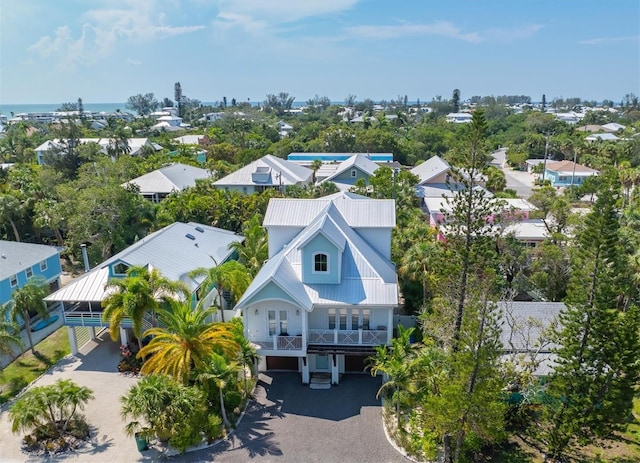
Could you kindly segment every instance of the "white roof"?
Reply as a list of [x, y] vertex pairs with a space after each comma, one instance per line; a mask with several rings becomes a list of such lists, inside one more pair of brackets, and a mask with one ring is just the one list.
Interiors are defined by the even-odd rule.
[[355, 168], [370, 176], [379, 168], [378, 164], [370, 160], [367, 155], [361, 154], [355, 154], [339, 164], [336, 169], [335, 172], [323, 180], [323, 182], [331, 181], [336, 177], [350, 169]]
[[191, 134], [193, 135], [184, 135], [179, 137], [173, 138], [173, 140], [181, 144], [191, 144], [198, 145], [200, 141], [204, 138], [204, 135], [195, 135]]
[[612, 122], [613, 123], [608, 123], [601, 126], [604, 130], [615, 132], [619, 130], [623, 130], [627, 127], [623, 125], [618, 123]]
[[[128, 138], [127, 141], [130, 149], [129, 154], [132, 155], [137, 155], [142, 147], [146, 145], [154, 147], [153, 146], [148, 138]], [[107, 138], [80, 138], [79, 141], [81, 144], [94, 143], [98, 144], [101, 148], [102, 153], [106, 153], [107, 148], [113, 139]], [[54, 140], [49, 140], [43, 143], [34, 150], [37, 151], [47, 151], [54, 148], [58, 148], [62, 146], [62, 139], [52, 139]]]
[[395, 224], [395, 200], [387, 200], [355, 199], [341, 193], [336, 198], [328, 197], [316, 199], [296, 199], [274, 198], [270, 199], [263, 223], [265, 228], [278, 226], [291, 227], [306, 227], [317, 217], [319, 213], [331, 203], [335, 205], [350, 227], [357, 228], [393, 228]]
[[210, 177], [210, 173], [206, 169], [178, 163], [175, 163], [161, 168], [126, 182], [123, 186], [131, 184], [137, 185], [141, 194], [165, 193], [168, 194], [174, 191], [181, 191], [189, 187], [195, 186], [197, 179], [205, 179]]
[[423, 184], [434, 178], [442, 173], [450, 170], [451, 168], [448, 162], [436, 155], [414, 167], [410, 172], [420, 178], [420, 184]]
[[187, 284], [192, 291], [197, 288], [202, 279], [196, 281], [188, 276], [189, 272], [200, 267], [213, 267], [216, 262], [220, 264], [230, 257], [232, 253], [228, 247], [231, 242], [242, 241], [243, 237], [232, 232], [201, 224], [176, 222], [143, 238], [126, 249], [108, 259], [85, 275], [45, 298], [49, 301], [100, 301], [104, 296], [104, 287], [107, 283], [109, 274], [108, 269], [110, 265], [120, 262], [130, 266], [149, 266], [158, 270], [165, 277], [173, 281], [181, 281]]
[[588, 136], [584, 139], [591, 141], [599, 140], [608, 141], [616, 141], [620, 139], [617, 136], [612, 133], [606, 132], [608, 133], [595, 133]]
[[45, 245], [19, 242], [12, 241], [0, 240], [0, 282], [39, 263], [60, 252], [57, 247]]
[[[347, 222], [334, 201], [306, 200], [320, 202], [323, 206], [304, 229], [286, 246], [265, 264], [235, 307], [242, 308], [250, 305], [251, 299], [270, 283], [274, 283], [287, 293], [305, 310], [312, 311], [314, 305], [331, 305], [398, 306], [398, 287], [396, 271], [393, 263], [382, 256], [359, 235]], [[316, 284], [302, 282], [302, 249], [307, 242], [320, 233], [342, 250], [340, 283]], [[344, 199], [344, 201], [357, 203], [374, 202], [379, 200], [356, 200]]]
[[501, 198], [501, 201], [505, 203], [505, 209], [513, 209], [519, 211], [525, 212], [529, 212], [537, 210], [537, 207], [525, 199], [517, 198]]
[[543, 241], [551, 236], [542, 219], [529, 219], [514, 222], [504, 227], [504, 234], [513, 234], [519, 241]]
[[[263, 186], [294, 185], [308, 181], [312, 178], [313, 171], [296, 163], [292, 162], [270, 155], [267, 155], [259, 159], [221, 179], [215, 182], [214, 185], [219, 186], [252, 186], [256, 185]], [[254, 174], [261, 174], [255, 177]]]

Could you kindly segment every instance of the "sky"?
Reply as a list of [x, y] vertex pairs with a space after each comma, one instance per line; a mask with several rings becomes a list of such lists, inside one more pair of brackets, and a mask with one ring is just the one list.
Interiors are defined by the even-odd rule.
[[453, 89], [459, 89], [463, 100], [475, 95], [529, 95], [534, 100], [575, 97], [600, 101], [607, 98], [618, 102], [628, 93], [640, 94], [640, 0], [437, 0], [104, 0], [0, 0], [0, 104], [48, 104], [76, 101], [80, 96], [84, 103], [125, 102], [130, 95], [153, 92], [158, 99], [174, 96], [174, 82], [180, 82], [184, 96], [209, 102], [235, 98], [239, 101], [263, 102], [267, 94], [286, 92], [303, 102], [316, 95], [329, 97], [333, 101], [343, 101], [348, 95], [380, 101], [407, 95], [409, 100], [429, 101], [438, 95], [450, 99]]

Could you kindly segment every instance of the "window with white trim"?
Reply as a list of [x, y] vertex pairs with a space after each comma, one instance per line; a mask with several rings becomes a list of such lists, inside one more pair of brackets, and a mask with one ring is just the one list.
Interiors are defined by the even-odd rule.
[[352, 169], [351, 172], [351, 177], [353, 178], [357, 177], [357, 171], [356, 169]]
[[333, 330], [336, 328], [336, 309], [330, 308], [332, 309], [328, 309], [328, 329]]
[[40, 262], [40, 270], [42, 271], [46, 271], [47, 269], [47, 262], [48, 261], [44, 260]]
[[318, 253], [314, 255], [314, 273], [324, 273], [328, 272], [328, 255], [323, 253]]
[[12, 275], [10, 278], [10, 285], [12, 288], [16, 287], [18, 283], [17, 274], [16, 275]]
[[27, 279], [31, 278], [33, 275], [33, 271], [32, 267], [28, 267], [25, 271], [25, 272]]

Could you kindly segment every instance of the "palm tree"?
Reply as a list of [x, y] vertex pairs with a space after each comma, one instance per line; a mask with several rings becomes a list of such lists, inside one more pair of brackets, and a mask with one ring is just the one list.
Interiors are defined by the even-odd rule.
[[312, 169], [313, 173], [313, 183], [315, 183], [317, 179], [317, 171], [321, 168], [323, 164], [321, 160], [319, 159], [314, 159], [311, 163], [310, 168]]
[[429, 294], [429, 280], [432, 278], [431, 273], [434, 267], [434, 263], [440, 254], [438, 245], [434, 243], [426, 241], [414, 243], [401, 258], [401, 264], [398, 270], [403, 275], [410, 280], [415, 281], [421, 281], [423, 288], [423, 303], [427, 302]]
[[203, 368], [213, 351], [223, 352], [230, 357], [234, 357], [238, 350], [238, 346], [234, 339], [233, 327], [229, 324], [218, 322], [206, 322], [215, 313], [216, 309], [212, 308], [202, 310], [199, 306], [192, 310], [190, 301], [184, 301], [166, 300], [166, 307], [159, 311], [159, 316], [162, 326], [150, 329], [145, 332], [145, 336], [151, 336], [151, 341], [139, 351], [137, 357], [142, 358], [147, 358], [140, 371], [144, 374], [164, 374], [170, 376], [186, 385], [193, 370]]
[[22, 346], [22, 340], [20, 334], [20, 326], [10, 318], [7, 313], [2, 313], [0, 316], [0, 353], [8, 355], [14, 360], [14, 347], [21, 348]]
[[254, 375], [254, 363], [259, 357], [253, 345], [248, 341], [244, 335], [244, 330], [241, 318], [235, 318], [229, 323], [233, 326], [234, 338], [239, 347], [237, 358], [238, 362], [242, 365], [244, 388], [245, 395], [248, 391], [246, 368], [249, 367], [251, 375]]
[[132, 266], [127, 270], [126, 277], [122, 278], [112, 279], [107, 283], [106, 288], [108, 295], [102, 302], [103, 312], [102, 319], [109, 322], [109, 326], [111, 338], [115, 341], [119, 339], [119, 330], [123, 322], [127, 318], [131, 319], [133, 332], [137, 339], [141, 348], [141, 337], [143, 330], [143, 317], [147, 312], [151, 312], [153, 317], [153, 324], [156, 325], [155, 314], [159, 309], [163, 298], [178, 295], [188, 300], [189, 290], [184, 283], [172, 281], [162, 276], [158, 270], [140, 266]]
[[13, 322], [19, 324], [23, 320], [31, 351], [35, 356], [35, 351], [31, 334], [31, 315], [35, 314], [47, 319], [49, 315], [46, 309], [43, 299], [47, 294], [47, 287], [45, 281], [39, 277], [31, 277], [24, 286], [15, 290], [12, 295], [12, 299], [3, 305], [3, 312], [8, 313], [9, 317]]
[[76, 418], [77, 409], [83, 409], [87, 402], [94, 396], [89, 388], [77, 385], [70, 380], [58, 380], [54, 385], [35, 387], [28, 390], [9, 408], [9, 415], [12, 422], [12, 432], [17, 432], [21, 430], [30, 430], [35, 428], [45, 430], [50, 437], [59, 437], [65, 433], [72, 419]]
[[228, 384], [234, 377], [239, 367], [237, 363], [232, 361], [228, 362], [223, 355], [213, 352], [210, 357], [204, 369], [200, 370], [197, 375], [197, 381], [205, 384], [210, 381], [214, 383], [218, 389], [219, 395], [221, 413], [223, 421], [226, 427], [231, 426], [226, 413], [224, 402], [224, 390]]
[[[224, 316], [222, 296], [224, 290], [229, 291], [234, 299], [240, 297], [246, 290], [251, 282], [252, 277], [248, 269], [242, 264], [233, 260], [222, 263], [222, 265], [209, 268], [200, 267], [188, 273], [191, 278], [205, 277], [200, 286], [200, 298], [202, 300], [211, 287], [215, 285], [216, 293], [216, 298], [222, 321], [224, 322]], [[215, 259], [213, 259], [215, 265]]]
[[265, 229], [260, 225], [262, 218], [258, 213], [244, 224], [244, 236], [245, 238], [243, 242], [237, 241], [233, 242], [229, 245], [229, 249], [235, 251], [238, 257], [238, 261], [246, 266], [252, 277], [256, 275], [268, 257], [268, 241]]
[[21, 214], [21, 202], [17, 197], [9, 193], [0, 194], [0, 222], [8, 222], [10, 225], [16, 241], [20, 243], [20, 235], [16, 224], [16, 220]]

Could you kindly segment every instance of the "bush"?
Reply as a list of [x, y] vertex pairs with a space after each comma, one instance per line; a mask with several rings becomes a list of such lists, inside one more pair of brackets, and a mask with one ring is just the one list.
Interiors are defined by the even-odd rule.
[[239, 392], [230, 390], [232, 391], [227, 391], [224, 395], [224, 400], [225, 406], [227, 410], [233, 410], [237, 408], [241, 404], [242, 400], [242, 396]]

